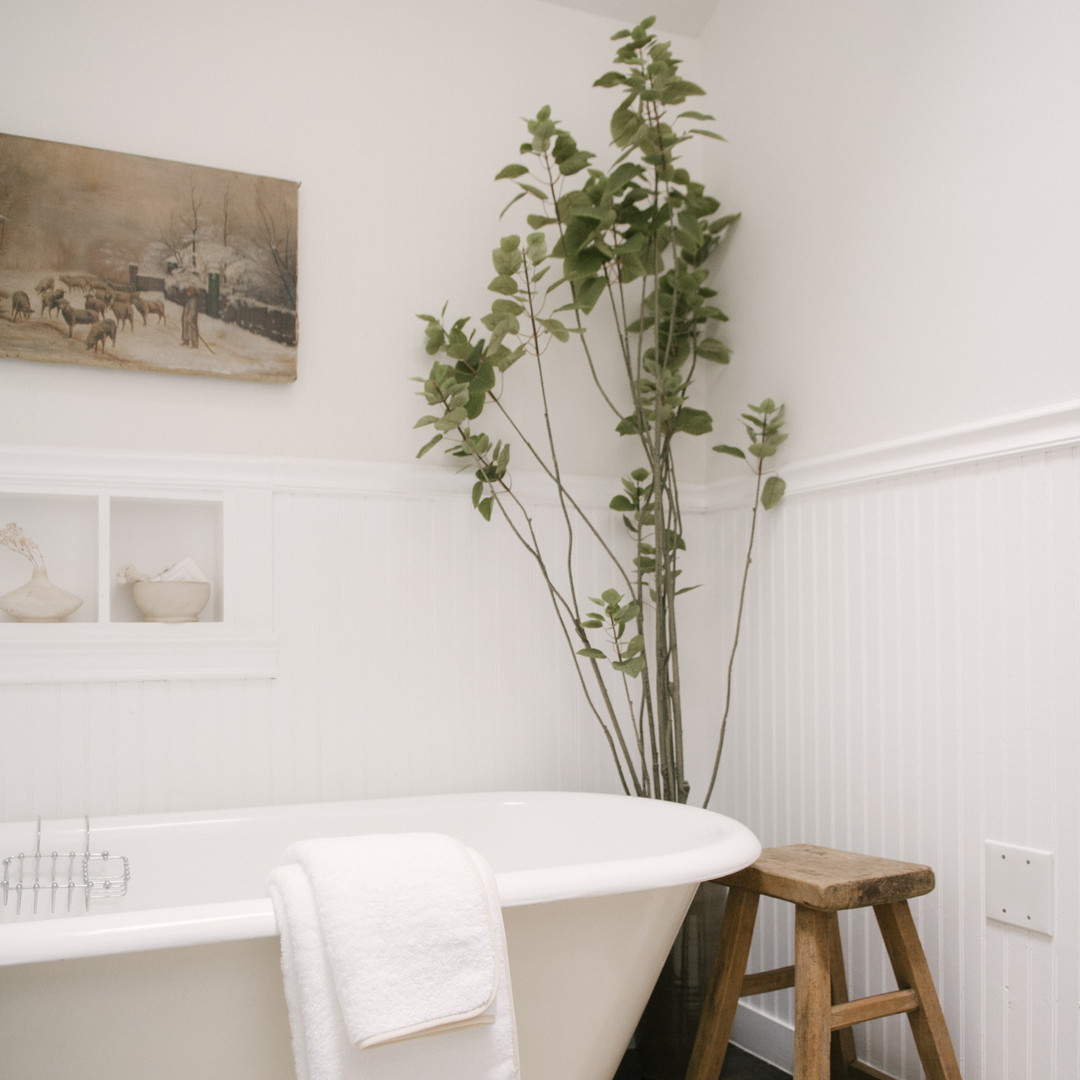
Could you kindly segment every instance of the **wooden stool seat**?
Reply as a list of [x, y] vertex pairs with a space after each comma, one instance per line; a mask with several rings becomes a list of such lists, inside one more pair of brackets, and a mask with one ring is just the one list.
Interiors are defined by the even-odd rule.
[[[892, 1080], [882, 1072], [857, 1061], [852, 1025], [902, 1012], [907, 1013], [927, 1080], [962, 1080], [934, 985], [907, 901], [933, 891], [935, 880], [931, 867], [803, 844], [767, 849], [751, 867], [717, 880], [730, 887], [721, 935], [686, 1080], [718, 1080], [740, 997], [794, 987], [796, 1001], [794, 1080]], [[899, 989], [852, 1001], [848, 997], [837, 911], [872, 906]], [[764, 895], [791, 903], [795, 908], [795, 963], [788, 967], [747, 975], [746, 968], [760, 896]]]

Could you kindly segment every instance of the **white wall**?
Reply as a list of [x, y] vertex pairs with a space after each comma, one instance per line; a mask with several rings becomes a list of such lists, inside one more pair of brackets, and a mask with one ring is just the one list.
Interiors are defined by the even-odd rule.
[[[735, 358], [725, 390], [737, 403], [770, 395], [789, 403], [791, 438], [780, 464], [793, 484], [759, 550], [737, 723], [724, 772], [724, 803], [771, 844], [807, 841], [932, 864], [939, 888], [915, 906], [965, 1076], [993, 1080], [1071, 1080], [1080, 1073], [1080, 1034], [1076, 1014], [1078, 970], [1076, 739], [1078, 625], [1076, 561], [1080, 376], [1080, 266], [1075, 249], [1080, 227], [1080, 9], [1072, 3], [981, 0], [879, 4], [850, 1], [723, 0], [703, 38], [705, 78], [728, 145], [708, 163], [714, 189], [744, 214], [725, 256], [725, 300]], [[981, 862], [986, 839], [1052, 850], [1056, 861], [1053, 937], [986, 919]], [[897, 1077], [921, 1076], [903, 1020], [858, 1031], [867, 1060]], [[784, 1059], [788, 1005], [766, 996], [744, 1009], [741, 1031], [748, 1043]], [[881, 948], [867, 922], [855, 919], [847, 937], [856, 993], [888, 989]], [[790, 940], [785, 918], [772, 911], [754, 952], [757, 967], [786, 963]], [[739, 550], [738, 523], [720, 515], [714, 556], [721, 567]]]
[[771, 394], [790, 406], [793, 455], [805, 459], [1080, 397], [1080, 368], [1075, 361], [1080, 332], [1080, 264], [1074, 250], [1080, 227], [1080, 8], [1054, 0], [914, 0], [897, 5], [835, 0], [806, 4], [778, 0], [722, 0], [703, 38], [703, 70], [720, 130], [731, 140], [710, 160], [711, 185], [744, 214], [727, 254], [724, 297], [736, 359], [726, 389], [735, 403]]
[[[615, 93], [590, 87], [612, 57], [613, 21], [530, 0], [412, 0], [374, 5], [315, 0], [300, 9], [285, 0], [226, 4], [195, 0], [174, 13], [137, 12], [115, 0], [86, 3], [58, 0], [47, 18], [9, 18], [0, 81], [5, 132], [300, 180], [300, 373], [295, 385], [272, 385], [4, 361], [3, 440], [14, 444], [410, 461], [422, 442], [411, 429], [422, 405], [408, 379], [428, 370], [417, 312], [436, 312], [450, 299], [452, 312], [484, 314], [489, 308], [490, 252], [502, 235], [525, 227], [497, 216], [517, 189], [491, 178], [516, 155], [525, 133], [521, 119], [548, 103], [585, 146], [603, 152]], [[575, 356], [560, 375], [563, 404], [580, 416], [581, 366]], [[584, 451], [590, 444], [571, 433], [565, 466], [596, 472]], [[692, 42], [676, 40], [682, 55], [697, 52]]]

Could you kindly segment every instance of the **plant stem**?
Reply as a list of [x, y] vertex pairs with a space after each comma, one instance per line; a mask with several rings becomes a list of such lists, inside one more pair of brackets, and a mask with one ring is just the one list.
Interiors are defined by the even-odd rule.
[[760, 505], [764, 470], [764, 458], [758, 458], [756, 474], [755, 496], [752, 509], [750, 532], [742, 576], [733, 640], [728, 660], [726, 682], [725, 701], [717, 747], [710, 780], [702, 806], [707, 808], [712, 796], [724, 747], [732, 697], [734, 667], [739, 641], [756, 532], [757, 518]]

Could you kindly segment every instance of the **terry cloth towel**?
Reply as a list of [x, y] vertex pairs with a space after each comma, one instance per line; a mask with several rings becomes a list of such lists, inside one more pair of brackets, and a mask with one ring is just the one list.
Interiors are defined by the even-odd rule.
[[304, 841], [292, 846], [268, 883], [282, 937], [282, 966], [298, 1080], [420, 1080], [436, 1074], [447, 1080], [519, 1080], [515, 1025], [502, 919], [493, 873], [478, 854], [451, 837], [426, 832]]

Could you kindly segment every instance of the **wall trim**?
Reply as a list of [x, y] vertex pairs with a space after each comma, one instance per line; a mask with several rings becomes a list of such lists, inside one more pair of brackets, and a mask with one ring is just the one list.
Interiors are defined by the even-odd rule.
[[792, 1073], [794, 1061], [794, 1028], [776, 1018], [761, 1012], [748, 1003], [739, 1001], [732, 1030], [731, 1040], [735, 1045], [787, 1073]]
[[0, 684], [117, 682], [128, 681], [224, 680], [275, 679], [278, 666], [278, 639], [273, 633], [235, 634], [213, 623], [180, 626], [131, 624], [82, 624], [20, 625], [17, 634], [4, 623], [4, 635], [0, 647]]
[[[328, 493], [408, 498], [468, 498], [470, 479], [452, 468], [408, 463], [331, 459], [182, 454], [52, 447], [0, 446], [0, 489], [30, 491], [45, 482], [54, 491], [59, 486], [74, 492], [105, 487], [118, 491], [171, 488], [179, 490], [256, 487], [284, 493]], [[948, 428], [779, 467], [792, 495], [874, 481], [939, 468], [1080, 444], [1080, 400]], [[703, 484], [683, 484], [683, 510], [704, 513], [746, 505], [752, 497], [753, 483], [742, 477]], [[587, 507], [605, 507], [616, 490], [617, 481], [607, 477], [577, 476], [572, 482], [580, 502]], [[549, 505], [555, 502], [550, 484], [541, 474], [520, 473], [514, 488], [529, 505]]]
[[929, 470], [1080, 444], [1080, 401], [1073, 401], [961, 425], [794, 464], [783, 471], [790, 490], [801, 492], [848, 485]]
[[[786, 465], [781, 461], [777, 470], [786, 481], [788, 495], [797, 495], [882, 480], [942, 468], [1080, 444], [1080, 401], [1072, 401], [930, 432]], [[700, 501], [692, 507], [701, 513], [744, 506], [752, 500], [753, 486], [745, 478], [717, 480], [703, 488]]]

